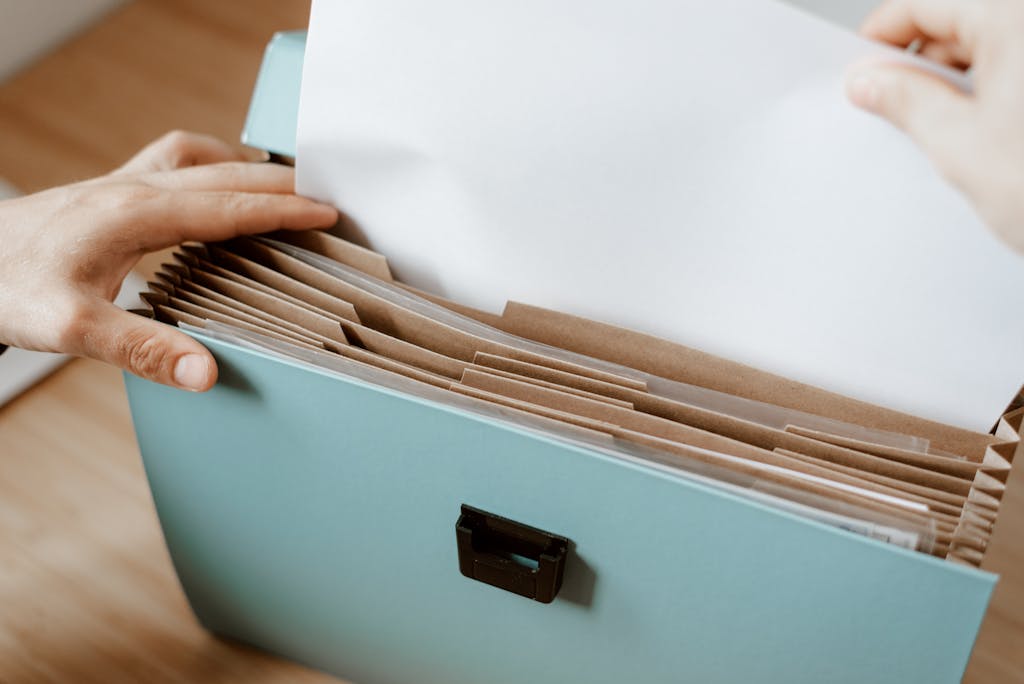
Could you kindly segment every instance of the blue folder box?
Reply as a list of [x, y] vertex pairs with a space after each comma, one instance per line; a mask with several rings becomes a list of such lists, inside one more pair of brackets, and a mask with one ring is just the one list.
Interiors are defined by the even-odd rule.
[[[994, 575], [830, 527], [702, 484], [688, 477], [554, 439], [510, 423], [197, 334], [213, 352], [221, 369], [220, 382], [206, 395], [189, 394], [125, 376], [137, 436], [163, 532], [183, 588], [199, 620], [209, 629], [363, 684], [448, 684], [742, 682], [814, 683], [849, 682], [939, 683], [960, 681], [996, 580]], [[560, 593], [547, 605], [467, 578], [460, 571], [455, 525], [465, 504], [571, 539]], [[282, 156], [293, 156], [304, 33], [281, 33], [268, 46], [242, 140]]]

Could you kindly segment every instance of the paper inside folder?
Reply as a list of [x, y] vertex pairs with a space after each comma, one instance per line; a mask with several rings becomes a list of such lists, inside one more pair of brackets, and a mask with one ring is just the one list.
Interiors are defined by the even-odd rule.
[[981, 224], [963, 197], [938, 176], [920, 150], [889, 124], [854, 108], [842, 93], [845, 70], [860, 57], [912, 60], [783, 4], [766, 0], [672, 0], [487, 3], [474, 0], [351, 0], [341, 3], [315, 0], [306, 50], [297, 142], [297, 191], [342, 206], [401, 281], [480, 309], [495, 311], [511, 299], [652, 334], [850, 397], [974, 431], [987, 432], [1024, 382], [1024, 317], [1009, 313], [1024, 310], [1024, 265]]

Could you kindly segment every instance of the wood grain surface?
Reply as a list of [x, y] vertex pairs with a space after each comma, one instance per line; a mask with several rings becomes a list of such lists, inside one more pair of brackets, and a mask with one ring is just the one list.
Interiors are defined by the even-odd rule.
[[[177, 583], [161, 537], [136, 448], [119, 372], [94, 362], [77, 360], [0, 411], [0, 683], [71, 682], [338, 682], [332, 678], [208, 635], [195, 623]], [[304, 27], [309, 0], [140, 0], [113, 13], [39, 63], [0, 86], [0, 174], [27, 192], [96, 175], [121, 163], [139, 147], [171, 128], [185, 128], [237, 140], [265, 42], [275, 30]], [[973, 684], [1024, 683], [1024, 462], [1014, 474], [985, 567], [1003, 576], [988, 614], [965, 680]]]

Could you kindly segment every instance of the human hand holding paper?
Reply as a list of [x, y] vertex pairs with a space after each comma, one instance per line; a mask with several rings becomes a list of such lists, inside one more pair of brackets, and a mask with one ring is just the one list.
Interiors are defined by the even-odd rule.
[[910, 135], [948, 179], [966, 193], [990, 228], [1018, 251], [1024, 251], [1024, 55], [1019, 39], [1024, 31], [1024, 3], [993, 0], [891, 0], [878, 8], [866, 21], [862, 32], [871, 38], [903, 47], [920, 40], [922, 55], [958, 69], [971, 67], [975, 88], [967, 95], [932, 75], [910, 67], [876, 63], [863, 65], [851, 71], [848, 83], [849, 96], [857, 104], [888, 119]]

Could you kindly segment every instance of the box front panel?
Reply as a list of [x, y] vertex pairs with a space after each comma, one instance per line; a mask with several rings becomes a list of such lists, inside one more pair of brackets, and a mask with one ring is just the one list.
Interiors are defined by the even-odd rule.
[[[792, 517], [698, 485], [480, 418], [309, 370], [204, 338], [219, 359], [222, 381], [207, 395], [193, 395], [127, 378], [134, 419], [160, 518], [181, 581], [200, 619], [212, 629], [365, 684], [412, 682], [423, 684], [554, 682], [952, 682], [959, 681], [992, 589], [994, 577]], [[463, 503], [569, 538], [572, 544], [562, 589], [552, 604], [539, 603], [460, 575], [454, 527]]]

